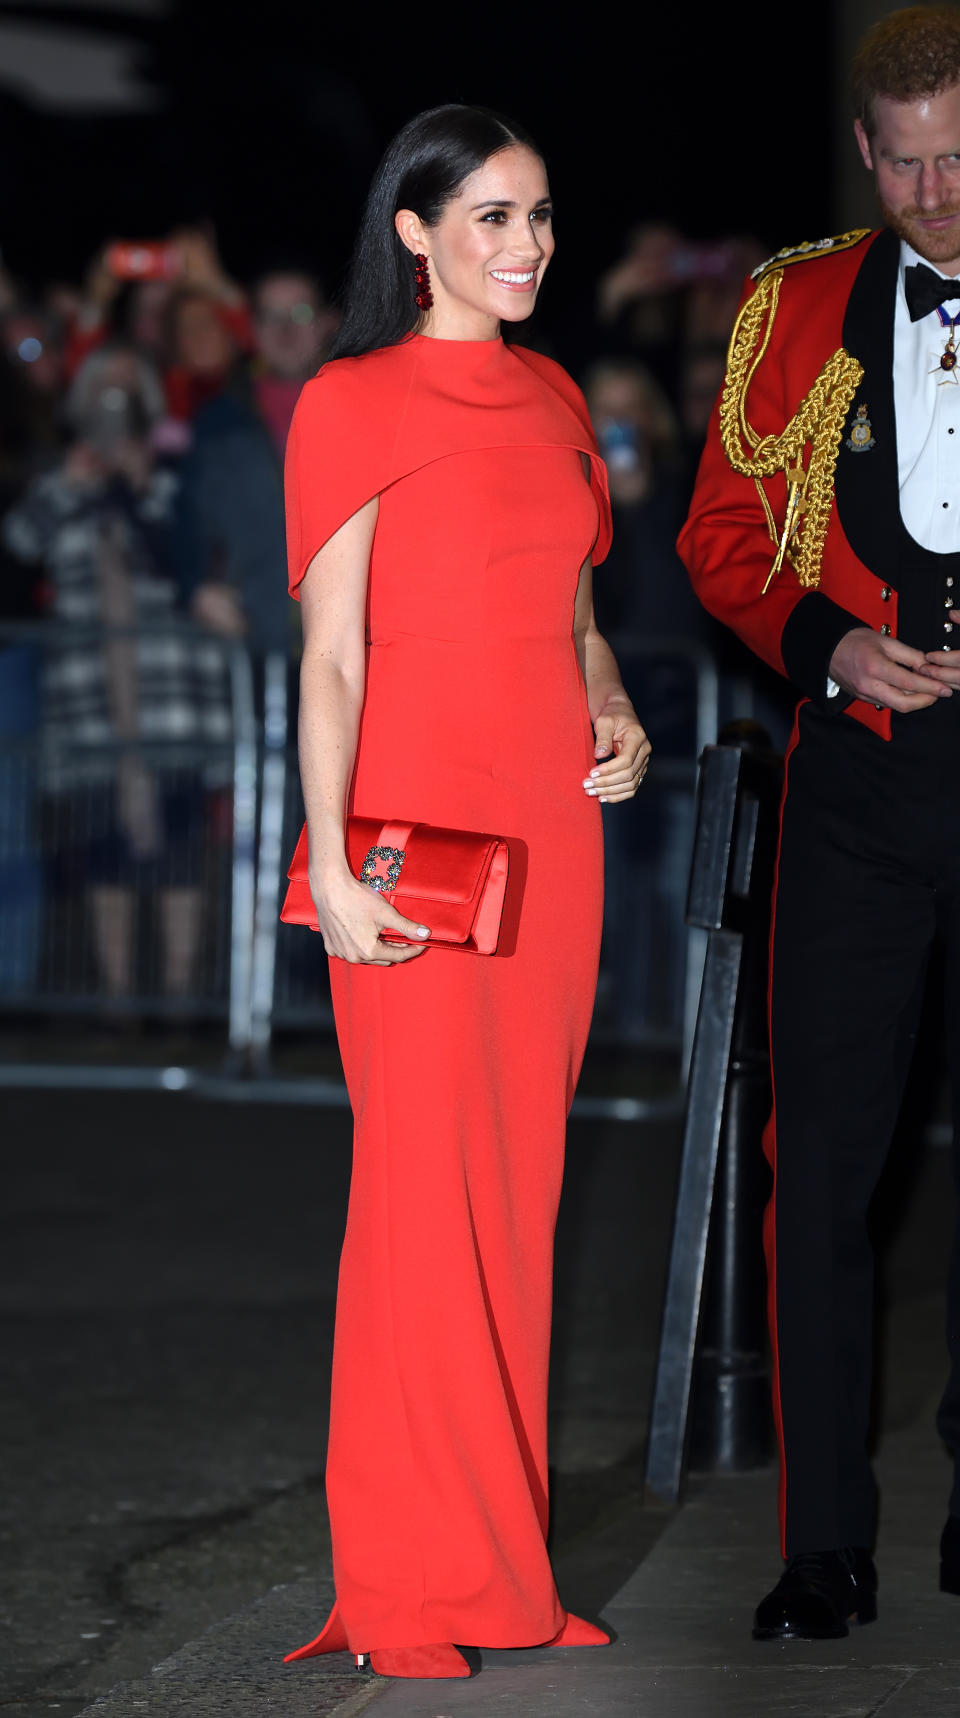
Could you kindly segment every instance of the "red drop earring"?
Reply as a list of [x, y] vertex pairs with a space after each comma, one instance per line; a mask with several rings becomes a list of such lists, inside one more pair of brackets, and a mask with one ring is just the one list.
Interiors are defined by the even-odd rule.
[[421, 311], [429, 310], [433, 303], [433, 299], [430, 283], [428, 260], [426, 255], [418, 253], [415, 257], [416, 302]]

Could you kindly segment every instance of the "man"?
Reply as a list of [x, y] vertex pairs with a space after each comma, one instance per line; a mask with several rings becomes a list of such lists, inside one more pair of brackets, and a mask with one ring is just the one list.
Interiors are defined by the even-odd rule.
[[338, 325], [339, 315], [326, 301], [316, 280], [300, 270], [277, 268], [261, 276], [253, 288], [252, 298], [258, 360], [254, 389], [258, 412], [272, 434], [281, 466], [293, 410], [304, 383], [324, 362]]
[[[784, 1574], [755, 1614], [756, 1638], [834, 1637], [876, 1616], [875, 1485], [866, 1453], [871, 1383], [872, 1265], [865, 1214], [886, 1155], [906, 1079], [931, 943], [942, 937], [947, 961], [947, 1043], [955, 1094], [960, 1094], [960, 798], [955, 791], [960, 695], [960, 404], [953, 321], [960, 315], [960, 125], [960, 11], [923, 5], [892, 13], [867, 32], [855, 58], [856, 135], [865, 165], [874, 175], [885, 226], [782, 252], [757, 272], [730, 344], [727, 375], [679, 547], [703, 603], [804, 693], [788, 758], [771, 959], [771, 1038], [775, 1104], [765, 1143], [775, 1178], [766, 1224]], [[960, 1469], [960, 1252], [955, 1247], [947, 1313], [952, 1369], [937, 1426]], [[960, 1483], [955, 1483], [941, 1545], [941, 1587], [960, 1594]]]
[[256, 652], [285, 651], [289, 645], [289, 606], [284, 599], [286, 575], [282, 480], [283, 455], [293, 409], [304, 383], [324, 361], [337, 324], [337, 315], [325, 302], [317, 282], [298, 270], [276, 269], [261, 277], [251, 293], [257, 353], [252, 373], [243, 372], [195, 416], [191, 449], [183, 463], [176, 549], [182, 583], [196, 618], [227, 636], [246, 637]]

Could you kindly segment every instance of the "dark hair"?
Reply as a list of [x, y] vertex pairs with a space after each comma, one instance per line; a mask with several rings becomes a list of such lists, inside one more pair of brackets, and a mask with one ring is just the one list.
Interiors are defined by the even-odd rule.
[[428, 227], [437, 223], [446, 204], [456, 197], [465, 180], [494, 154], [517, 143], [541, 154], [525, 130], [486, 108], [449, 104], [421, 112], [406, 124], [389, 145], [372, 181], [348, 275], [340, 327], [331, 348], [331, 358], [354, 356], [401, 342], [415, 327], [419, 317], [412, 256], [395, 231], [394, 219], [399, 209], [412, 209]]
[[877, 21], [864, 35], [856, 51], [852, 69], [852, 82], [855, 111], [869, 137], [875, 133], [874, 101], [878, 95], [902, 102], [938, 95], [960, 80], [960, 12], [955, 5], [925, 5], [896, 10]]
[[321, 304], [326, 302], [326, 292], [324, 282], [307, 259], [297, 255], [295, 251], [278, 251], [267, 256], [249, 283], [249, 293], [254, 305], [264, 284], [277, 278], [299, 278], [309, 283]]

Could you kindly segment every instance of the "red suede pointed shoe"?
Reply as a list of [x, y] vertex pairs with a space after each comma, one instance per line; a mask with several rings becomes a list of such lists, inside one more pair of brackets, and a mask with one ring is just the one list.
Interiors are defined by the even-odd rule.
[[453, 1644], [429, 1644], [417, 1647], [373, 1650], [368, 1656], [374, 1671], [381, 1676], [416, 1679], [439, 1678], [462, 1678], [471, 1676], [470, 1666]]
[[610, 1644], [610, 1636], [586, 1620], [568, 1612], [566, 1622], [557, 1635], [544, 1644], [549, 1647], [565, 1647], [606, 1646]]
[[311, 1642], [285, 1656], [283, 1663], [289, 1663], [331, 1653], [348, 1650], [348, 1642], [337, 1604], [335, 1604], [326, 1625], [319, 1635]]

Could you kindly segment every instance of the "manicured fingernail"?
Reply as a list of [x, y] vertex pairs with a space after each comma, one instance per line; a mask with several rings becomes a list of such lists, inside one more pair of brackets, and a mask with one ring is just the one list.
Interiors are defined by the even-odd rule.
[[422, 938], [427, 938], [430, 934], [428, 927], [419, 926], [417, 929], [417, 935]]

